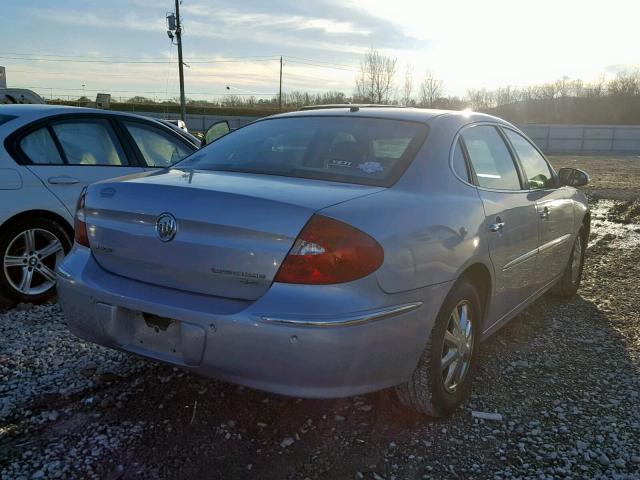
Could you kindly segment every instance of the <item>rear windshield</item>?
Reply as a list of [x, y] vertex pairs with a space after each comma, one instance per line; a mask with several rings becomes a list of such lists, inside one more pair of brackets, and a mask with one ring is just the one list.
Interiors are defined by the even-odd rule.
[[299, 177], [371, 185], [387, 186], [395, 182], [402, 174], [426, 138], [428, 127], [419, 123], [363, 117], [316, 116], [312, 117], [279, 118], [260, 121], [242, 128], [223, 137], [177, 164], [177, 168], [240, 172]]

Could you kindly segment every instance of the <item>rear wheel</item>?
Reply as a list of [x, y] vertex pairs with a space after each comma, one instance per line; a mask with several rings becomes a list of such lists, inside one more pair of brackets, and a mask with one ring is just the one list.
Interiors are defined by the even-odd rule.
[[476, 352], [479, 335], [481, 312], [479, 297], [475, 287], [465, 279], [456, 284], [447, 297], [439, 313], [426, 346], [410, 381], [396, 388], [399, 399], [406, 406], [435, 417], [450, 414], [469, 394], [475, 367]]
[[0, 258], [2, 262], [2, 269], [0, 273], [0, 287], [10, 296], [18, 301], [36, 303], [41, 302], [51, 297], [55, 291], [56, 278], [55, 269], [57, 265], [71, 248], [71, 242], [63, 228], [53, 221], [46, 219], [34, 219], [17, 223], [5, 230], [0, 238]]
[[581, 282], [584, 260], [584, 252], [585, 248], [583, 234], [581, 229], [574, 241], [569, 262], [561, 278], [551, 290], [552, 293], [559, 296], [569, 297], [574, 296], [577, 292]]

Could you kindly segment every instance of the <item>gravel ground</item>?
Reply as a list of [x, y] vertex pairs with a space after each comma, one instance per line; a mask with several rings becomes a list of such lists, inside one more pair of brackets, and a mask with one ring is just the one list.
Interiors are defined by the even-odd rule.
[[[607, 160], [607, 180], [594, 175], [598, 191], [592, 191], [593, 229], [581, 294], [568, 302], [544, 296], [483, 345], [473, 397], [449, 419], [434, 420], [403, 410], [390, 390], [360, 397], [328, 401], [311, 401], [272, 395], [215, 381], [83, 342], [67, 333], [59, 307], [53, 304], [38, 306], [20, 305], [0, 315], [0, 478], [103, 478], [111, 480], [141, 478], [298, 478], [377, 479], [462, 478], [640, 478], [640, 293], [636, 285], [640, 274], [640, 201], [631, 187], [610, 181], [612, 168], [628, 181], [628, 161]], [[586, 159], [553, 158], [554, 163], [582, 162]]]

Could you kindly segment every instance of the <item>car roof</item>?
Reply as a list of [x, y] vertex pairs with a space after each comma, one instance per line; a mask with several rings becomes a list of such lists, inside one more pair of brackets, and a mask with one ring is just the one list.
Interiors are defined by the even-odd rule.
[[490, 115], [466, 110], [461, 111], [392, 106], [368, 105], [321, 105], [314, 108], [308, 107], [303, 110], [274, 115], [267, 118], [284, 118], [318, 116], [318, 117], [333, 116], [370, 117], [385, 119], [430, 123], [437, 118], [448, 117], [454, 117], [460, 121], [464, 121], [468, 123], [486, 121], [507, 124], [504, 120]]
[[[178, 127], [165, 123], [161, 119], [127, 112], [90, 108], [60, 105], [36, 104], [0, 104], [0, 115], [5, 115], [13, 117], [12, 121], [7, 123], [6, 127], [12, 131], [34, 121], [58, 115], [70, 114], [87, 115], [96, 114], [117, 116], [143, 120], [147, 122], [159, 124], [163, 129], [169, 129], [197, 147], [200, 145], [199, 140], [190, 133], [182, 131]], [[0, 130], [6, 126], [0, 125]]]
[[68, 113], [91, 114], [121, 115], [131, 117], [155, 120], [152, 118], [138, 115], [127, 112], [81, 107], [61, 105], [37, 104], [2, 104], [0, 107], [0, 114], [4, 115], [8, 115], [16, 117], [23, 117], [36, 118]]

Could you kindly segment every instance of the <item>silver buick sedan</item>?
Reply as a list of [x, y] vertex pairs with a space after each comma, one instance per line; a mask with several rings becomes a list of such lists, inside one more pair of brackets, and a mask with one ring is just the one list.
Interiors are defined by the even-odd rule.
[[260, 120], [226, 135], [168, 169], [91, 184], [78, 200], [73, 251], [58, 267], [59, 295], [71, 331], [84, 339], [239, 384], [288, 395], [318, 398], [349, 396], [394, 386], [405, 405], [433, 416], [449, 414], [469, 394], [479, 344], [547, 290], [570, 297], [579, 287], [591, 219], [584, 194], [574, 188], [586, 184], [589, 176], [577, 169], [561, 169], [556, 173], [536, 146], [515, 126], [492, 116], [475, 113], [350, 105], [288, 113]]

